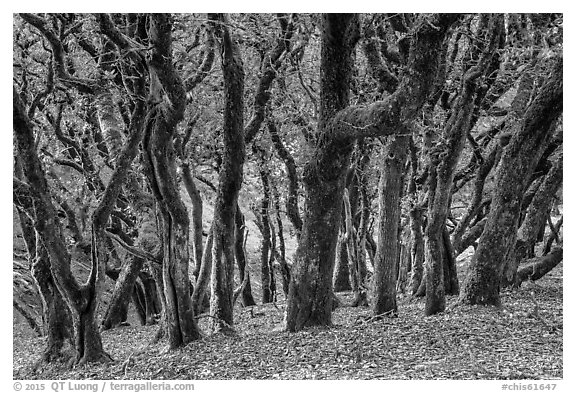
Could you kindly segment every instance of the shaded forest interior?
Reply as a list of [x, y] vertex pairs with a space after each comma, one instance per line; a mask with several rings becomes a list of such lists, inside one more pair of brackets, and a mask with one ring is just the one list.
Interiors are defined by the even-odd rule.
[[[561, 264], [563, 257], [563, 15], [554, 14], [16, 14], [13, 20], [13, 304], [16, 324], [26, 324], [40, 344], [35, 348], [15, 344], [15, 361], [31, 350], [39, 357], [34, 365], [18, 368], [18, 375], [33, 379], [37, 370], [58, 365], [101, 364], [99, 377], [128, 376], [127, 366], [113, 371], [127, 354], [117, 347], [125, 330], [135, 346], [157, 345], [168, 359], [183, 348], [220, 351], [212, 340], [222, 337], [222, 357], [240, 336], [270, 334], [285, 355], [294, 352], [289, 340], [323, 340], [337, 349], [329, 356], [359, 365], [354, 377], [411, 378], [515, 378], [562, 377], [562, 305]], [[408, 323], [420, 346], [426, 346], [427, 323], [450, 332], [452, 322], [470, 326], [484, 318], [512, 337], [515, 328], [533, 338], [524, 346], [546, 337], [548, 344], [536, 357], [546, 364], [540, 371], [511, 364], [492, 372], [477, 363], [462, 375], [432, 362], [415, 374], [362, 372], [382, 367], [382, 357], [370, 360], [367, 341], [383, 329], [400, 334]], [[251, 378], [241, 373], [219, 371], [193, 375], [164, 370], [163, 378]], [[297, 372], [284, 374], [263, 368], [260, 378], [339, 378], [345, 375]], [[59, 368], [51, 377], [85, 377]], [[348, 343], [342, 351], [330, 330]], [[131, 378], [155, 377], [140, 369]], [[475, 337], [493, 334], [488, 326]], [[15, 329], [14, 340], [27, 335]], [[524, 365], [535, 362], [525, 353]], [[475, 340], [473, 327], [466, 340]]]

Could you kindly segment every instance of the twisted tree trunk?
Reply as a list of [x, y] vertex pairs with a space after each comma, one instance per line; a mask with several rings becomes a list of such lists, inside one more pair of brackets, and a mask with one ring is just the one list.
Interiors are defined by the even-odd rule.
[[186, 100], [184, 86], [174, 67], [172, 59], [172, 17], [165, 14], [154, 14], [149, 17], [149, 27], [148, 34], [152, 48], [148, 60], [148, 66], [150, 73], [150, 98], [153, 103], [147, 118], [147, 133], [143, 144], [146, 154], [147, 175], [161, 216], [163, 255], [163, 263], [162, 276], [164, 293], [163, 300], [164, 321], [170, 349], [182, 346], [200, 337], [190, 296], [191, 291], [188, 272], [189, 256], [189, 219], [187, 210], [181, 199], [176, 174], [175, 152], [173, 143], [176, 127], [183, 117]]
[[214, 317], [212, 328], [216, 331], [230, 331], [233, 326], [233, 282], [235, 217], [238, 197], [243, 178], [243, 166], [245, 155], [243, 108], [244, 74], [242, 60], [238, 47], [228, 29], [225, 16], [221, 14], [209, 14], [209, 18], [214, 25], [216, 35], [221, 42], [222, 64], [222, 69], [224, 76], [224, 94], [225, 100], [223, 134], [224, 151], [219, 176], [219, 182], [213, 222], [213, 239], [210, 314]]
[[286, 320], [286, 330], [297, 331], [312, 325], [330, 325], [333, 299], [332, 278], [338, 226], [341, 218], [341, 206], [346, 172], [356, 139], [368, 136], [387, 135], [397, 132], [399, 126], [418, 114], [432, 88], [442, 44], [448, 28], [458, 19], [458, 15], [437, 15], [432, 17], [433, 21], [423, 18], [415, 24], [406, 73], [398, 89], [384, 100], [364, 107], [348, 106], [352, 64], [352, 55], [359, 34], [358, 15], [327, 14], [323, 16], [322, 26], [321, 59], [320, 77], [321, 81], [319, 132], [314, 154], [304, 169], [303, 179], [306, 192], [305, 217], [289, 291]]
[[526, 110], [522, 118], [518, 120], [518, 129], [504, 150], [496, 176], [491, 208], [477, 250], [472, 259], [460, 299], [464, 304], [500, 305], [499, 293], [506, 255], [515, 243], [523, 192], [532, 173], [555, 128], [556, 122], [562, 112], [563, 84], [562, 70], [563, 62], [561, 58], [551, 62], [552, 66], [544, 84]]
[[526, 213], [526, 217], [523, 221], [518, 231], [517, 236], [516, 243], [506, 263], [502, 280], [502, 286], [509, 286], [517, 282], [516, 277], [519, 265], [522, 260], [530, 257], [530, 251], [534, 249], [539, 233], [546, 225], [546, 220], [548, 216], [549, 207], [562, 182], [563, 158], [561, 153], [557, 160], [540, 185], [529, 206]]

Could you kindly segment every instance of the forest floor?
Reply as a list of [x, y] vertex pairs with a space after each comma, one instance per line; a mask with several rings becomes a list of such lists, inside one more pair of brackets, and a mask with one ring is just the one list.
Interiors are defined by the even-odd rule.
[[[334, 327], [321, 329], [313, 328], [297, 333], [288, 333], [281, 330], [285, 303], [280, 303], [243, 308], [237, 306], [235, 317], [236, 335], [206, 334], [204, 338], [176, 351], [165, 351], [165, 343], [149, 344], [159, 327], [127, 326], [103, 332], [103, 342], [115, 362], [71, 369], [63, 364], [37, 366], [43, 343], [23, 322], [14, 326], [13, 378], [18, 379], [181, 379], [189, 380], [210, 379], [561, 379], [563, 375], [563, 307], [562, 264], [537, 283], [526, 283], [518, 290], [502, 293], [503, 308], [457, 306], [455, 297], [449, 298], [447, 312], [431, 317], [423, 317], [424, 301], [399, 297], [399, 317], [370, 320], [370, 309], [345, 307], [351, 300], [351, 293], [338, 293], [344, 305], [335, 310], [333, 317]], [[200, 318], [200, 325], [206, 333], [211, 319]]]

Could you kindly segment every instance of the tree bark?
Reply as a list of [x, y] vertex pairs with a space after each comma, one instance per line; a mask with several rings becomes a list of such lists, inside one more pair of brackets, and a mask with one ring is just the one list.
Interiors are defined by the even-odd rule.
[[333, 288], [335, 292], [352, 291], [351, 281], [350, 279], [351, 275], [348, 257], [347, 244], [344, 233], [341, 233], [338, 237], [336, 248], [335, 264], [333, 282]]
[[[68, 308], [57, 288], [50, 269], [50, 262], [49, 257], [40, 237], [35, 230], [32, 219], [35, 215], [32, 196], [28, 190], [20, 190], [15, 184], [14, 189], [14, 200], [17, 204], [21, 227], [28, 254], [29, 263], [31, 268], [31, 274], [38, 290], [42, 304], [42, 321], [43, 329], [39, 331], [46, 336], [46, 344], [42, 354], [42, 359], [48, 363], [61, 358], [64, 345], [67, 340], [72, 342], [73, 338], [72, 325]], [[24, 174], [21, 159], [16, 155], [15, 160], [15, 175], [20, 179], [24, 178]]]
[[209, 282], [210, 276], [212, 269], [212, 253], [214, 233], [213, 226], [210, 229], [206, 242], [202, 259], [200, 266], [200, 270], [197, 277], [192, 296], [192, 303], [195, 315], [198, 315], [202, 313], [204, 309], [204, 300]]
[[[104, 277], [105, 264], [101, 263], [96, 250], [98, 236], [93, 232], [93, 249], [92, 268], [88, 282], [82, 286], [78, 284], [70, 269], [70, 255], [67, 250], [59, 221], [51, 198], [45, 173], [35, 149], [35, 142], [33, 130], [18, 94], [14, 88], [13, 93], [13, 125], [18, 153], [22, 160], [23, 171], [30, 184], [30, 191], [35, 207], [35, 228], [46, 250], [50, 260], [50, 269], [57, 288], [62, 295], [70, 311], [74, 333], [74, 344], [76, 351], [76, 363], [94, 362], [111, 359], [103, 349], [100, 334], [96, 326], [96, 312], [100, 301], [101, 287]], [[133, 132], [131, 140], [132, 144], [126, 150], [123, 159], [129, 163], [131, 154], [136, 147], [133, 142], [138, 140], [141, 135], [137, 132]], [[114, 197], [114, 188], [110, 186], [110, 191], [103, 196], [100, 207]], [[112, 180], [122, 180], [122, 169], [114, 172]], [[92, 216], [98, 218], [102, 216]]]
[[124, 262], [119, 276], [117, 280], [109, 302], [109, 306], [102, 321], [101, 328], [103, 330], [114, 328], [125, 322], [131, 297], [140, 271], [143, 267], [144, 259], [137, 257], [129, 257]]
[[468, 208], [454, 230], [452, 238], [452, 243], [458, 255], [468, 247], [463, 247], [463, 239], [467, 231], [472, 220], [478, 213], [482, 207], [482, 203], [484, 194], [484, 188], [485, 182], [492, 169], [496, 166], [500, 158], [502, 149], [499, 143], [495, 143], [492, 147], [486, 158], [482, 162], [477, 169], [473, 186], [472, 200]]
[[560, 247], [555, 247], [550, 253], [542, 257], [539, 257], [528, 260], [526, 264], [518, 269], [517, 275], [515, 278], [515, 287], [520, 287], [521, 283], [527, 280], [535, 281], [541, 278], [549, 272], [561, 262], [563, 258], [563, 249]]
[[[259, 218], [259, 225], [262, 236], [260, 251], [260, 261], [262, 292], [262, 304], [273, 302], [272, 282], [273, 270], [270, 264], [271, 246], [271, 227], [269, 211], [270, 203], [270, 189], [268, 173], [265, 165], [264, 158], [260, 156], [259, 164], [260, 168], [259, 172], [263, 191], [258, 214]], [[259, 154], [261, 156], [264, 154], [262, 150]]]
[[[310, 325], [330, 325], [332, 308], [333, 295], [331, 282], [337, 233], [340, 222], [345, 172], [349, 164], [349, 158], [353, 145], [353, 140], [335, 147], [327, 139], [328, 145], [315, 153], [319, 155], [305, 167], [304, 174], [304, 181], [306, 192], [305, 216], [289, 291], [286, 319], [288, 331], [296, 331]], [[321, 51], [321, 89], [319, 129], [321, 133], [333, 116], [348, 105], [352, 63], [352, 55], [358, 36], [358, 16], [348, 15], [324, 15]], [[335, 160], [330, 167], [322, 165], [320, 155], [326, 155], [336, 153]]]
[[563, 214], [554, 225], [550, 219], [548, 222], [551, 232], [544, 246], [542, 254], [545, 255], [549, 253], [551, 249], [552, 244], [555, 240], [558, 245], [561, 241], [559, 234], [560, 229], [563, 223]]
[[72, 325], [68, 308], [57, 288], [50, 272], [50, 264], [46, 250], [40, 243], [41, 242], [38, 238], [36, 257], [32, 266], [32, 274], [38, 286], [43, 306], [43, 314], [44, 330], [47, 334], [46, 347], [42, 355], [42, 359], [47, 362], [61, 358], [62, 354], [62, 350], [66, 341], [72, 341], [73, 337]]
[[188, 272], [189, 256], [189, 219], [187, 210], [181, 199], [176, 174], [175, 152], [173, 142], [177, 124], [183, 118], [186, 100], [184, 86], [174, 67], [172, 59], [172, 18], [165, 14], [152, 14], [149, 19], [148, 34], [150, 38], [151, 48], [148, 58], [148, 66], [150, 74], [150, 99], [153, 104], [146, 120], [147, 134], [143, 144], [146, 155], [147, 171], [152, 191], [157, 203], [161, 218], [163, 253], [163, 264], [162, 275], [164, 290], [164, 322], [168, 340], [168, 344], [171, 349], [185, 345], [201, 337], [194, 315], [190, 294], [190, 285]]
[[[245, 279], [246, 282], [241, 291], [242, 301], [242, 305], [245, 307], [256, 305], [252, 292], [250, 279], [247, 268], [247, 262], [245, 250], [245, 243], [247, 235], [245, 225], [245, 219], [238, 205], [237, 207], [235, 218], [235, 255], [240, 277], [240, 282], [243, 283]], [[248, 277], [244, 278], [246, 274]]]
[[418, 114], [432, 88], [444, 37], [450, 25], [458, 19], [458, 15], [435, 15], [432, 21], [421, 19], [415, 26], [406, 73], [396, 92], [385, 99], [365, 107], [348, 105], [352, 64], [352, 55], [358, 36], [358, 15], [323, 15], [320, 77], [321, 83], [319, 129], [319, 136], [313, 157], [305, 167], [303, 178], [306, 192], [305, 215], [302, 233], [297, 251], [289, 293], [286, 318], [286, 330], [297, 331], [307, 326], [318, 325], [330, 325], [333, 295], [331, 281], [333, 270], [338, 225], [341, 217], [341, 205], [346, 171], [355, 140], [361, 137], [392, 134], [397, 131], [399, 125]]
[[288, 179], [288, 196], [286, 200], [286, 213], [296, 232], [297, 239], [299, 239], [302, 228], [302, 218], [301, 220], [298, 204], [298, 179], [295, 161], [293, 157], [285, 147], [278, 133], [277, 127], [273, 120], [268, 120], [268, 128], [273, 144], [278, 155], [284, 162]]
[[412, 264], [410, 252], [410, 233], [409, 218], [401, 215], [399, 227], [399, 244], [400, 252], [399, 250], [398, 275], [396, 283], [396, 292], [404, 294], [408, 285], [409, 275]]
[[[489, 16], [482, 15], [478, 34], [479, 38], [483, 38], [486, 44], [471, 48], [471, 59], [478, 58], [477, 62], [469, 67], [464, 74], [461, 91], [452, 114], [446, 124], [442, 139], [445, 145], [440, 147], [440, 151], [434, 153], [439, 155], [434, 157], [432, 165], [437, 166], [435, 178], [436, 182], [430, 195], [429, 215], [425, 233], [426, 285], [426, 303], [424, 313], [428, 316], [444, 311], [446, 303], [445, 298], [444, 265], [454, 261], [451, 248], [447, 250], [443, 238], [449, 209], [456, 166], [464, 146], [465, 138], [470, 129], [472, 116], [478, 84], [477, 80], [483, 76], [497, 51], [504, 29], [504, 20], [502, 15]], [[487, 28], [485, 32], [483, 27]]]
[[379, 219], [377, 252], [373, 278], [372, 313], [375, 317], [385, 315], [392, 316], [397, 314], [396, 289], [396, 284], [398, 273], [399, 249], [398, 245], [399, 241], [398, 232], [401, 209], [400, 202], [403, 186], [402, 175], [408, 154], [409, 143], [411, 136], [408, 129], [398, 131], [402, 134], [394, 137], [387, 145], [384, 151], [384, 158], [381, 164], [381, 172], [378, 190], [379, 198]]
[[538, 235], [542, 228], [545, 228], [549, 209], [555, 195], [562, 183], [563, 157], [561, 153], [551, 170], [547, 174], [534, 196], [527, 210], [526, 215], [518, 231], [517, 236], [516, 243], [506, 263], [502, 280], [502, 284], [504, 287], [512, 285], [517, 281], [515, 277], [517, 273], [518, 267], [521, 261], [529, 257], [538, 239]]
[[193, 276], [197, 279], [200, 269], [203, 252], [203, 230], [202, 226], [203, 204], [200, 193], [196, 186], [188, 163], [183, 163], [181, 167], [182, 169], [182, 176], [184, 184], [192, 203], [191, 215], [192, 217], [192, 231], [194, 258], [194, 263]]
[[464, 304], [500, 305], [499, 292], [506, 254], [515, 243], [522, 196], [528, 179], [532, 173], [555, 128], [556, 121], [562, 112], [563, 82], [562, 72], [563, 64], [562, 58], [552, 61], [552, 69], [544, 84], [539, 90], [537, 95], [527, 108], [523, 117], [519, 121], [518, 128], [504, 151], [496, 176], [491, 208], [489, 215], [479, 242], [478, 248], [472, 259], [460, 299]]
[[411, 247], [410, 251], [412, 263], [410, 280], [408, 285], [410, 295], [415, 296], [422, 281], [424, 269], [424, 262], [425, 258], [424, 253], [424, 238], [422, 228], [422, 208], [416, 205], [411, 207], [410, 212]]
[[276, 187], [274, 187], [273, 195], [274, 199], [275, 213], [276, 221], [278, 228], [277, 234], [278, 238], [278, 244], [279, 254], [277, 255], [277, 259], [279, 263], [282, 280], [282, 286], [285, 297], [287, 297], [289, 289], [290, 275], [290, 269], [286, 260], [286, 248], [285, 244], [283, 224], [280, 213], [280, 197], [278, 191]]
[[240, 51], [228, 29], [226, 19], [223, 14], [209, 14], [209, 19], [214, 25], [216, 35], [221, 42], [222, 64], [222, 69], [224, 76], [224, 94], [225, 100], [223, 134], [224, 151], [219, 176], [218, 192], [214, 211], [213, 228], [214, 234], [212, 264], [210, 314], [214, 317], [212, 327], [216, 331], [227, 331], [232, 329], [233, 323], [233, 283], [235, 215], [238, 197], [243, 178], [243, 166], [245, 154], [243, 111], [244, 72]]
[[343, 199], [345, 216], [344, 214], [345, 233], [343, 237], [343, 242], [346, 246], [347, 256], [347, 260], [349, 263], [351, 283], [354, 294], [352, 305], [354, 307], [367, 305], [367, 297], [364, 285], [364, 278], [360, 265], [363, 261], [360, 252], [364, 252], [364, 248], [360, 251], [358, 247], [362, 245], [358, 238], [358, 233], [354, 227], [352, 209], [348, 189], [345, 189]]

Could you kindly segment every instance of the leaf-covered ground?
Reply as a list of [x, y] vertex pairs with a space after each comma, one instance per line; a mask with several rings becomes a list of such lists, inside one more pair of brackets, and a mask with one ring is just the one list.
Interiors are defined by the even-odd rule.
[[[329, 329], [311, 329], [294, 334], [281, 331], [284, 304], [255, 306], [252, 310], [237, 308], [235, 319], [237, 334], [233, 336], [210, 335], [180, 350], [167, 352], [163, 343], [148, 345], [158, 327], [130, 326], [103, 332], [104, 345], [115, 360], [109, 364], [70, 369], [63, 365], [41, 366], [34, 370], [42, 345], [42, 339], [36, 338], [22, 323], [14, 326], [14, 379], [21, 379], [338, 379], [558, 379], [563, 377], [562, 350], [563, 324], [562, 301], [562, 270], [560, 266], [536, 284], [526, 283], [517, 291], [503, 293], [503, 308], [455, 306], [455, 297], [448, 300], [448, 311], [437, 316], [423, 317], [423, 300], [399, 299], [399, 317], [375, 321], [365, 320], [371, 316], [367, 308], [339, 307], [333, 315], [334, 326]], [[206, 333], [209, 319], [204, 318], [199, 321]], [[350, 302], [350, 294], [337, 294], [345, 302]]]

